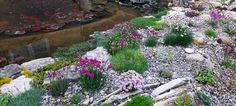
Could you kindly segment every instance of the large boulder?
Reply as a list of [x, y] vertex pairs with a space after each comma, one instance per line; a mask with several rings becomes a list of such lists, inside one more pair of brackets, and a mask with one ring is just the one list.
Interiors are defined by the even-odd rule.
[[0, 87], [0, 92], [3, 93], [12, 94], [10, 95], [17, 96], [19, 94], [24, 92], [30, 89], [31, 88], [30, 84], [31, 83], [29, 82], [33, 80], [30, 78], [26, 78], [25, 76], [21, 76], [13, 80], [8, 84], [5, 84]]
[[5, 77], [15, 78], [16, 77], [21, 73], [21, 69], [20, 65], [16, 64], [12, 64], [5, 66], [5, 67], [0, 69], [0, 76]]
[[97, 47], [97, 48], [93, 50], [86, 53], [83, 57], [85, 57], [89, 59], [96, 59], [100, 61], [107, 62], [108, 62], [109, 58], [111, 57], [109, 53], [108, 54], [107, 50], [102, 47]]
[[21, 67], [25, 67], [27, 69], [32, 73], [36, 70], [44, 66], [46, 66], [50, 64], [53, 64], [55, 61], [53, 58], [49, 57], [45, 58], [42, 58], [38, 59], [23, 63], [22, 65], [21, 63]]

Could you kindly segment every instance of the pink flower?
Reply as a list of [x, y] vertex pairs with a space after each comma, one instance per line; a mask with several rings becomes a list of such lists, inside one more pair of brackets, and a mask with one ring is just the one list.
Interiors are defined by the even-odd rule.
[[110, 69], [112, 69], [112, 64], [109, 64], [107, 68]]
[[87, 62], [87, 59], [81, 59], [80, 61], [80, 65], [83, 66], [85, 66]]

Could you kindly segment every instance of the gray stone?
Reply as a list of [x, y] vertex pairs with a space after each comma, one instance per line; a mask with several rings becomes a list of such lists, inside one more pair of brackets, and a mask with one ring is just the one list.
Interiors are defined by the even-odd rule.
[[180, 86], [184, 84], [191, 79], [187, 77], [185, 78], [183, 78], [175, 79], [165, 84], [158, 87], [152, 91], [151, 95], [154, 97], [159, 95], [167, 91], [168, 90], [169, 90], [178, 86]]
[[20, 74], [21, 73], [21, 69], [20, 65], [16, 64], [11, 64], [4, 67], [5, 68], [0, 69], [0, 76], [5, 77], [11, 77], [12, 78]]
[[193, 53], [195, 54], [190, 54], [186, 55], [186, 59], [189, 60], [202, 61], [204, 60], [204, 56], [199, 53]]
[[27, 69], [32, 73], [38, 69], [44, 66], [46, 66], [50, 64], [53, 64], [55, 61], [53, 58], [49, 57], [45, 58], [42, 58], [38, 59], [23, 63], [22, 65], [21, 63], [21, 67], [25, 67]]
[[193, 53], [194, 53], [194, 49], [188, 48], [187, 49], [186, 47], [185, 52], [190, 54]]

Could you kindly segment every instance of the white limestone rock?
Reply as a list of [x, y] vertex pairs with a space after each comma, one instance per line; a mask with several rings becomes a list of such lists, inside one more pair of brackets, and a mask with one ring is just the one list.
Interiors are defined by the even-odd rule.
[[22, 65], [21, 63], [21, 67], [25, 67], [27, 69], [32, 73], [38, 69], [44, 66], [46, 66], [50, 64], [52, 64], [56, 61], [51, 57], [45, 57], [47, 58], [42, 58], [38, 59], [23, 63]]
[[5, 84], [0, 87], [0, 89], [1, 93], [5, 93], [10, 94], [14, 96], [18, 96], [17, 95], [26, 91], [30, 89], [31, 88], [30, 81], [32, 81], [32, 78], [26, 78], [25, 76], [21, 76], [13, 80], [8, 84]]
[[151, 95], [154, 97], [155, 97], [167, 91], [168, 90], [169, 90], [178, 86], [180, 86], [184, 84], [191, 79], [188, 77], [184, 78], [181, 78], [175, 79], [167, 83], [156, 88], [156, 89], [152, 91]]

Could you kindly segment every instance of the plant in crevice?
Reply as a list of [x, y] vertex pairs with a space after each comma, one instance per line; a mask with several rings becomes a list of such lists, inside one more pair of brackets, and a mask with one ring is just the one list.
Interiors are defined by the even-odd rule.
[[228, 25], [226, 27], [225, 25], [224, 32], [226, 33], [231, 36], [232, 36], [236, 35], [236, 29]]
[[154, 106], [154, 103], [150, 97], [144, 96], [136, 96], [132, 98], [131, 101], [126, 102], [123, 106]]
[[156, 22], [156, 25], [152, 26], [152, 28], [159, 31], [160, 30], [164, 29], [167, 25], [165, 21], [160, 21]]
[[127, 91], [133, 91], [138, 89], [142, 89], [144, 85], [144, 80], [142, 76], [138, 73], [132, 70], [128, 70], [130, 71], [122, 73], [121, 74], [118, 79], [117, 82], [117, 84], [122, 90]]
[[174, 50], [173, 50], [169, 48], [164, 46], [161, 46], [156, 49], [158, 50], [154, 52], [156, 52], [155, 57], [156, 55], [157, 60], [164, 62], [168, 62], [173, 60], [175, 56]]
[[125, 72], [129, 70], [134, 70], [139, 73], [143, 73], [147, 68], [148, 67], [147, 60], [142, 54], [139, 50], [129, 49], [123, 49], [112, 57], [111, 62], [113, 66], [113, 69], [116, 71], [121, 72]]
[[167, 69], [163, 69], [162, 71], [161, 69], [159, 73], [161, 77], [166, 78], [172, 78], [172, 74], [173, 75], [171, 71]]
[[145, 43], [146, 46], [149, 47], [154, 47], [156, 45], [157, 41], [155, 37], [151, 37], [147, 38], [147, 39]]
[[70, 100], [72, 104], [76, 104], [80, 103], [81, 99], [80, 95], [73, 95]]
[[185, 95], [178, 97], [174, 102], [174, 106], [194, 106], [194, 105], [193, 101], [189, 95]]
[[156, 12], [158, 13], [154, 14], [154, 15], [156, 18], [160, 18], [165, 15], [167, 15], [167, 13], [172, 9], [166, 8], [164, 8], [162, 9]]
[[68, 80], [64, 80], [58, 79], [60, 80], [52, 81], [50, 84], [50, 89], [49, 90], [51, 94], [53, 97], [64, 96], [64, 94], [69, 86], [69, 81]]
[[236, 70], [236, 63], [233, 61], [229, 59], [227, 59], [225, 58], [221, 63], [220, 65], [224, 66], [224, 67], [232, 69], [232, 70]]
[[210, 29], [208, 29], [204, 32], [205, 34], [206, 35], [211, 38], [215, 38], [217, 34], [214, 30]]
[[202, 92], [198, 91], [195, 93], [194, 100], [195, 98], [195, 103], [198, 105], [203, 105], [204, 104], [206, 106], [211, 106], [211, 102], [209, 97], [205, 94]]
[[193, 37], [191, 32], [186, 28], [181, 26], [175, 26], [174, 28], [173, 26], [171, 33], [167, 35], [164, 39], [164, 43], [165, 45], [180, 46], [186, 46], [190, 45], [193, 41]]
[[207, 68], [202, 68], [200, 69], [195, 71], [195, 75], [194, 76], [196, 80], [200, 83], [204, 84], [213, 85], [216, 83], [216, 77], [214, 73], [211, 69]]
[[103, 61], [100, 61], [96, 59], [80, 58], [77, 59], [77, 60], [81, 69], [78, 70], [82, 73], [81, 78], [79, 78], [82, 88], [83, 88], [88, 91], [93, 91], [93, 92], [101, 88], [104, 84], [106, 80], [105, 75], [104, 77], [103, 72], [107, 70], [112, 68], [112, 66], [111, 64], [109, 65], [104, 69], [104, 65], [105, 65]]

